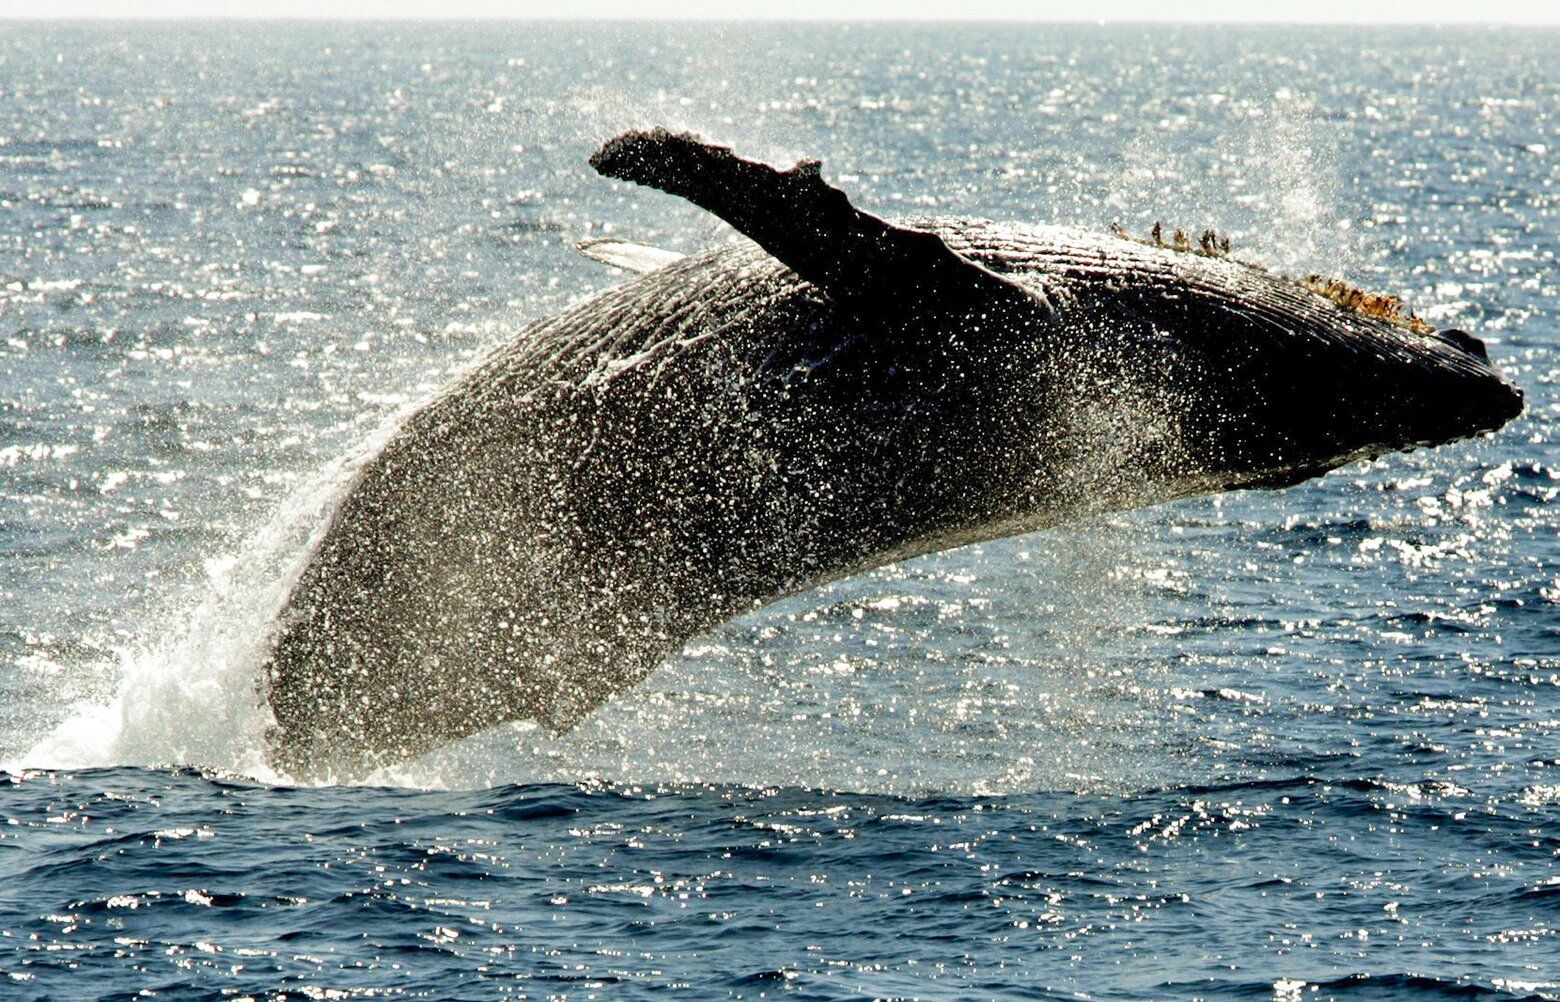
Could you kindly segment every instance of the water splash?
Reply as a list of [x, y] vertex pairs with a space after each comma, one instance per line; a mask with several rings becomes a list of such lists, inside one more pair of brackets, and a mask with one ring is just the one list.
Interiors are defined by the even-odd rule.
[[[365, 778], [364, 784], [455, 789], [541, 781], [726, 782], [903, 793], [1125, 788], [1162, 778], [1158, 701], [1123, 641], [1140, 614], [1140, 541], [1130, 519], [943, 552], [787, 599], [700, 637], [637, 687], [609, 702], [569, 734], [551, 735], [528, 721], [506, 724]], [[77, 768], [119, 765], [194, 766], [279, 784], [291, 782], [266, 762], [266, 730], [274, 722], [257, 683], [273, 637], [275, 612], [282, 607], [360, 466], [382, 448], [404, 419], [405, 412], [387, 421], [357, 449], [325, 468], [232, 553], [206, 562], [206, 578], [193, 607], [161, 621], [174, 623], [117, 650], [110, 698], [84, 701], [9, 768]]]
[[330, 522], [330, 517], [362, 465], [382, 448], [404, 419], [404, 412], [384, 422], [362, 445], [332, 462], [285, 503], [232, 553], [205, 561], [206, 577], [183, 610], [152, 618], [155, 625], [136, 642], [114, 649], [116, 681], [107, 699], [82, 699], [47, 736], [5, 768], [79, 768], [118, 765], [197, 766], [272, 782], [287, 781], [265, 762], [265, 732], [273, 721], [260, 692], [258, 674], [272, 643], [274, 620]]

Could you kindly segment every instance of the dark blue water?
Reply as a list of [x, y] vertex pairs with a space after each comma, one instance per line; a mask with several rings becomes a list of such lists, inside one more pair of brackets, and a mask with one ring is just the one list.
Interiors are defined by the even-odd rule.
[[[680, 985], [703, 995], [1324, 998], [1560, 998], [1560, 450], [1559, 446], [1560, 34], [1550, 31], [1101, 29], [1038, 27], [265, 26], [0, 27], [0, 763], [0, 998], [623, 996]], [[574, 240], [607, 232], [686, 251], [729, 237], [722, 225], [668, 198], [596, 179], [583, 160], [605, 135], [654, 122], [696, 129], [780, 162], [809, 154], [870, 210], [1230, 231], [1238, 254], [1288, 272], [1326, 271], [1399, 295], [1428, 320], [1472, 329], [1528, 395], [1529, 412], [1496, 436], [1353, 466], [1287, 492], [1225, 495], [935, 556], [800, 595], [713, 632], [563, 738], [511, 724], [354, 787], [296, 788], [265, 768], [254, 679], [269, 623], [358, 454], [488, 346], [618, 277], [572, 254]]]

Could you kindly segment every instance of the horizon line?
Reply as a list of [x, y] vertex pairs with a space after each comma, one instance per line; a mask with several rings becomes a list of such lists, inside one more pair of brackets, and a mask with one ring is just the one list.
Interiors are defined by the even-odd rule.
[[1091, 18], [985, 16], [943, 17], [859, 15], [855, 16], [758, 16], [654, 15], [624, 17], [604, 15], [459, 14], [446, 16], [398, 13], [366, 15], [336, 13], [320, 14], [291, 13], [282, 15], [229, 12], [196, 15], [154, 12], [137, 14], [0, 14], [0, 25], [55, 23], [286, 23], [533, 23], [578, 24], [935, 24], [1046, 25], [1077, 27], [1133, 26], [1220, 27], [1372, 27], [1419, 28], [1470, 27], [1498, 28], [1517, 27], [1560, 28], [1560, 20], [1491, 20], [1435, 19], [1431, 20], [1347, 19], [1298, 20], [1254, 18], [1215, 19], [1181, 18]]

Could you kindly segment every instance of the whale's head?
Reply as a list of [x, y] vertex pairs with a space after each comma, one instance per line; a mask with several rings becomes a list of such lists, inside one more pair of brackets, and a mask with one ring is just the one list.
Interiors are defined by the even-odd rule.
[[957, 449], [971, 458], [968, 480], [983, 473], [1012, 519], [1022, 521], [1024, 508], [1054, 504], [1055, 482], [1078, 484], [1079, 507], [1118, 507], [1213, 490], [1288, 486], [1359, 459], [1461, 439], [1498, 429], [1523, 411], [1523, 393], [1503, 377], [1480, 340], [1463, 330], [1433, 328], [1390, 298], [1316, 276], [1297, 281], [1228, 257], [1212, 242], [1208, 253], [1065, 229], [963, 220], [912, 220], [909, 224], [936, 232], [958, 254], [1029, 290], [1043, 309], [1007, 312], [1018, 320], [992, 336], [975, 369], [984, 387], [963, 420], [976, 429]]

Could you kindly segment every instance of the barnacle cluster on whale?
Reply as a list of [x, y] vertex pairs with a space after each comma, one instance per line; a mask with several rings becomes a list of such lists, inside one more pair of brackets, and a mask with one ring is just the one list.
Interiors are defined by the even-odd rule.
[[1199, 253], [1208, 256], [1228, 257], [1231, 250], [1230, 237], [1222, 235], [1213, 228], [1204, 229], [1194, 245], [1185, 232], [1177, 227], [1168, 242], [1164, 239], [1162, 222], [1156, 220], [1146, 238], [1133, 237], [1118, 221], [1110, 224], [1111, 233], [1120, 238], [1134, 241], [1157, 247], [1169, 247], [1176, 250]]
[[[1312, 272], [1297, 282], [1347, 310], [1387, 321], [1421, 334], [1432, 334], [1437, 328], [1406, 309], [1401, 298], [1390, 294], [1373, 293], [1343, 279]], [[1155, 222], [1146, 238], [1135, 237], [1117, 222], [1112, 221], [1110, 231], [1117, 237], [1151, 246], [1214, 257], [1231, 257], [1231, 237], [1212, 228], [1204, 229], [1194, 245], [1183, 230], [1176, 228], [1169, 241], [1164, 240], [1162, 222]], [[1262, 267], [1252, 262], [1244, 262], [1254, 268]]]

